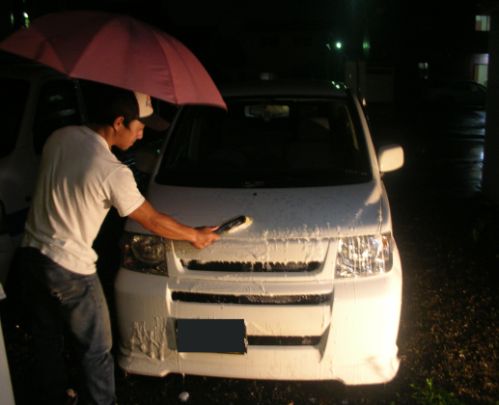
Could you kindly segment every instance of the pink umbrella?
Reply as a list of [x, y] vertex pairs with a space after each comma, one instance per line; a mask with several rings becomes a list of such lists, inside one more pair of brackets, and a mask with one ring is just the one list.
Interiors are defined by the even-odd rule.
[[227, 108], [215, 84], [196, 56], [179, 41], [173, 37], [149, 25], [127, 16], [93, 11], [72, 11], [45, 15], [33, 21], [29, 28], [19, 30], [0, 42], [0, 49], [22, 56], [49, 66], [71, 77], [90, 80], [144, 93], [156, 98], [178, 105], [189, 104], [201, 104]]

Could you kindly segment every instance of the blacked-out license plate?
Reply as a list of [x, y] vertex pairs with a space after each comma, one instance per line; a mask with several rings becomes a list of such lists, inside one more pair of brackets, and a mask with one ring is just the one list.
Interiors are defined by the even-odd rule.
[[247, 350], [246, 327], [243, 319], [176, 319], [176, 340], [178, 352], [201, 352], [224, 353], [244, 354]]

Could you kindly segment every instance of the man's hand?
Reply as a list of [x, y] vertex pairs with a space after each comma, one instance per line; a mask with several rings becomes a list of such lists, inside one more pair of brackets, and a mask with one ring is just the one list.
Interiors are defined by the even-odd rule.
[[220, 237], [213, 232], [218, 228], [217, 226], [207, 227], [202, 227], [194, 228], [180, 223], [168, 215], [158, 212], [149, 202], [145, 202], [128, 216], [136, 221], [146, 229], [154, 233], [167, 239], [188, 241], [195, 247], [199, 249], [207, 247]]
[[220, 236], [213, 232], [219, 227], [215, 226], [211, 227], [203, 227], [195, 228], [197, 232], [195, 241], [191, 242], [192, 245], [198, 249], [202, 249], [210, 245], [214, 242], [219, 239]]

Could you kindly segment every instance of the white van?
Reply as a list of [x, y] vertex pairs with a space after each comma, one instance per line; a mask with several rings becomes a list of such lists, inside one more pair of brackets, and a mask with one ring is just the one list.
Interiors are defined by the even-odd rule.
[[36, 179], [42, 147], [53, 130], [65, 125], [82, 123], [82, 102], [77, 82], [53, 70], [34, 63], [13, 61], [9, 59], [0, 62], [0, 87], [5, 104], [0, 111], [0, 119], [3, 124], [2, 136], [0, 138], [0, 282], [5, 282], [13, 251], [22, 234]]
[[156, 208], [191, 226], [216, 225], [232, 217], [245, 214], [253, 220], [251, 226], [222, 236], [214, 245], [198, 251], [188, 243], [168, 240], [151, 235], [133, 221], [127, 222], [124, 235], [122, 264], [114, 284], [120, 337], [119, 365], [127, 372], [154, 376], [176, 373], [237, 378], [303, 380], [339, 380], [347, 384], [385, 383], [395, 376], [399, 367], [397, 339], [401, 306], [402, 272], [399, 254], [393, 233], [388, 199], [381, 175], [403, 165], [403, 152], [400, 146], [388, 146], [375, 151], [366, 119], [359, 101], [343, 85], [332, 82], [272, 82], [268, 81], [222, 88], [229, 112], [210, 107], [184, 106], [173, 123], [148, 187], [147, 197]]

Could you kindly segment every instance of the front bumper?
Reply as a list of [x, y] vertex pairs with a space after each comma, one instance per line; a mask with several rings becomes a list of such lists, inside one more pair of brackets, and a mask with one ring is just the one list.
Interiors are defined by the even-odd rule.
[[[313, 276], [282, 277], [281, 281], [266, 281], [264, 277], [218, 274], [210, 278], [175, 274], [168, 277], [148, 275], [120, 269], [115, 285], [120, 340], [119, 365], [129, 373], [156, 376], [163, 376], [173, 373], [235, 378], [290, 380], [338, 380], [350, 385], [384, 383], [390, 381], [398, 372], [397, 341], [401, 304], [402, 274], [399, 256], [395, 248], [393, 268], [390, 272], [372, 277], [333, 281]], [[248, 344], [246, 354], [194, 353], [180, 353], [176, 351], [175, 334], [175, 319], [244, 319], [248, 337], [266, 337], [265, 343]], [[269, 304], [268, 298], [261, 303], [257, 300], [251, 304], [205, 302], [196, 302], [197, 293], [201, 297], [208, 295], [263, 297], [290, 296], [322, 296], [318, 303], [289, 303]], [[283, 337], [307, 337], [301, 342], [282, 344]], [[175, 292], [187, 292], [193, 299], [185, 300], [175, 298]]]

